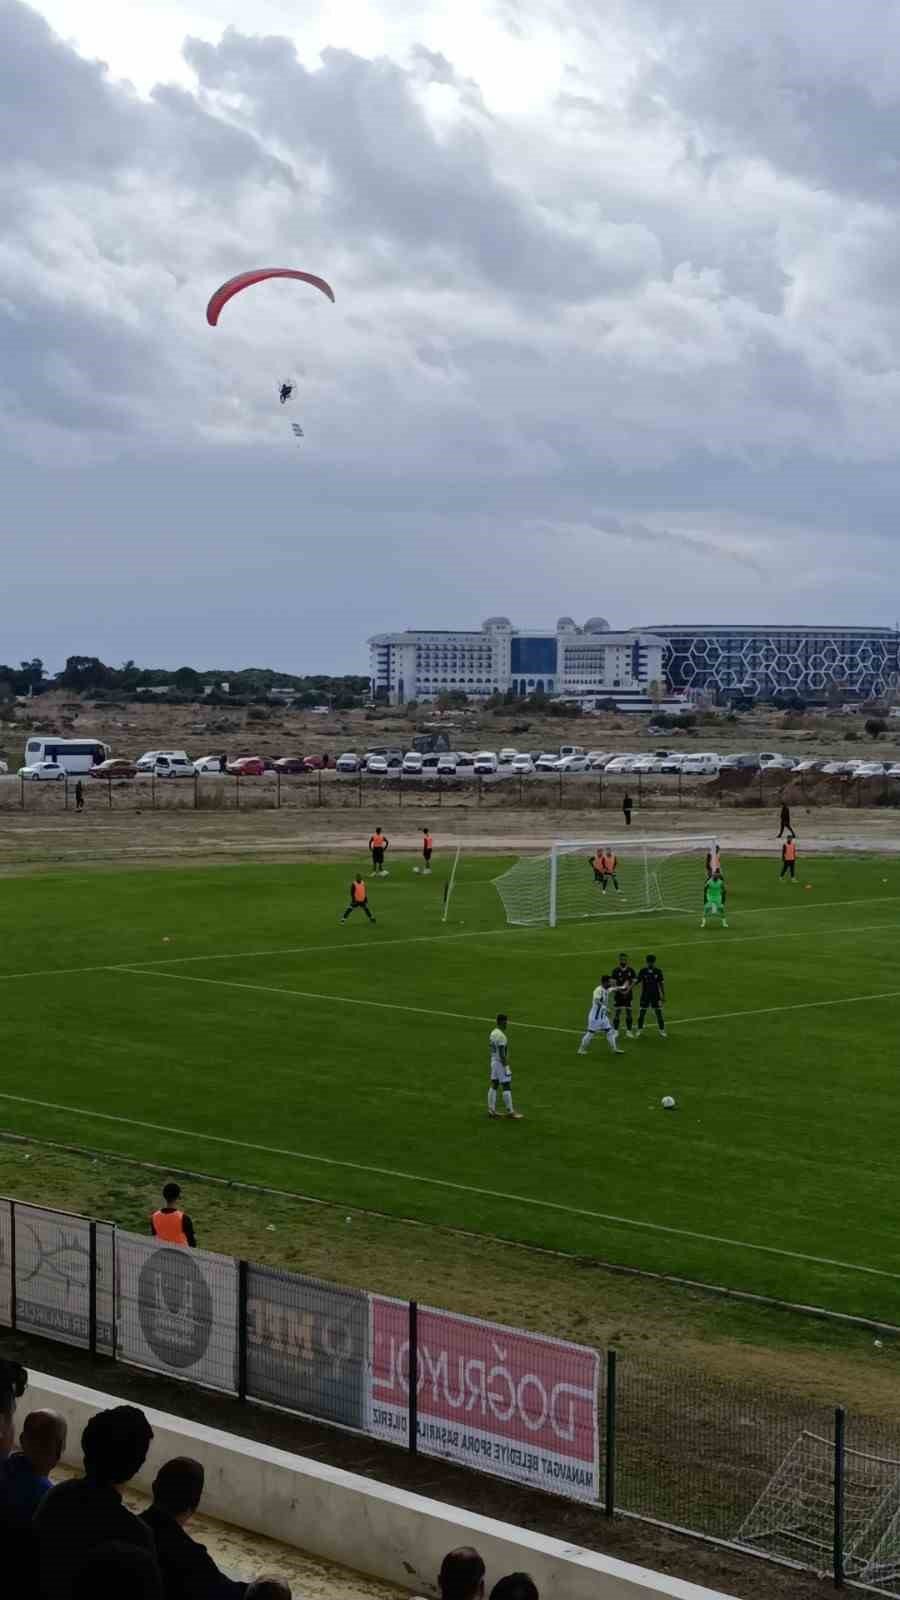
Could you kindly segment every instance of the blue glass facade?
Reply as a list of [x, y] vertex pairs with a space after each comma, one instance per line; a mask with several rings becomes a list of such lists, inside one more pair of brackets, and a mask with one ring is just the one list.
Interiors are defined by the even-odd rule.
[[557, 671], [557, 640], [556, 636], [540, 637], [513, 636], [510, 642], [511, 656], [511, 670], [513, 674], [522, 674], [533, 677], [537, 675], [553, 677]]
[[833, 690], [841, 690], [853, 697], [878, 698], [892, 691], [900, 669], [897, 634], [891, 629], [813, 628], [705, 628], [653, 627], [668, 640], [663, 669], [672, 690], [701, 690], [725, 700], [732, 692], [762, 698], [793, 693], [803, 697], [823, 699]]

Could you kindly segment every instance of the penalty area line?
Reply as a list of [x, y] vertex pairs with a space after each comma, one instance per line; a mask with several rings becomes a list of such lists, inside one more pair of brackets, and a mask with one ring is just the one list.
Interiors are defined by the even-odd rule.
[[823, 1267], [900, 1281], [900, 1274], [866, 1265], [794, 1251], [602, 1212], [530, 1196], [514, 1194], [443, 1179], [256, 1143], [198, 1131], [182, 1129], [127, 1117], [0, 1092], [0, 1101], [141, 1129], [180, 1138], [225, 1146], [238, 1150], [339, 1169], [471, 1195], [652, 1233], [719, 1245]]

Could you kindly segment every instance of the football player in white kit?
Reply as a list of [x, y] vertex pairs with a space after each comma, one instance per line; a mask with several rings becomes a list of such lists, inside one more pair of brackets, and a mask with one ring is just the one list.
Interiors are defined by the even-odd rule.
[[610, 996], [619, 992], [619, 986], [612, 986], [610, 974], [606, 974], [601, 977], [601, 982], [593, 991], [592, 1002], [587, 1021], [586, 1030], [579, 1047], [578, 1054], [582, 1055], [586, 1054], [596, 1034], [601, 1033], [605, 1034], [609, 1048], [613, 1053], [624, 1054], [618, 1045], [618, 1033], [610, 1020], [608, 1012]]
[[505, 1031], [508, 1024], [508, 1017], [504, 1014], [497, 1014], [496, 1025], [489, 1035], [490, 1051], [490, 1082], [488, 1094], [488, 1116], [496, 1119], [500, 1114], [497, 1110], [497, 1092], [499, 1087], [502, 1094], [506, 1118], [521, 1120], [522, 1114], [514, 1109], [511, 1091], [511, 1072], [508, 1060], [508, 1039]]

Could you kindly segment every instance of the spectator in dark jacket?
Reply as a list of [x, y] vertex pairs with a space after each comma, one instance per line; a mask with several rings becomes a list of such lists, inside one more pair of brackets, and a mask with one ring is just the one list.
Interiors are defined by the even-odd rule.
[[526, 1573], [516, 1572], [503, 1577], [496, 1582], [491, 1591], [490, 1600], [539, 1600], [539, 1592], [533, 1579]]
[[206, 1548], [185, 1531], [185, 1525], [199, 1506], [204, 1484], [204, 1469], [200, 1463], [189, 1458], [172, 1458], [160, 1469], [153, 1483], [153, 1504], [140, 1518], [152, 1531], [163, 1582], [164, 1600], [242, 1600], [247, 1584], [230, 1579], [219, 1570]]
[[27, 1385], [28, 1377], [27, 1370], [17, 1362], [0, 1358], [0, 1461], [4, 1460], [12, 1451], [15, 1443], [15, 1413], [17, 1401], [21, 1398]]
[[72, 1600], [162, 1600], [162, 1585], [155, 1559], [149, 1551], [140, 1549], [128, 1543], [113, 1542], [100, 1546], [90, 1555], [73, 1576], [71, 1591]]
[[451, 1551], [444, 1557], [439, 1574], [438, 1583], [441, 1600], [482, 1600], [485, 1590], [485, 1562], [473, 1547], [460, 1547]]
[[74, 1600], [73, 1577], [100, 1548], [111, 1544], [132, 1546], [150, 1556], [153, 1570], [158, 1573], [152, 1535], [146, 1525], [123, 1505], [121, 1491], [144, 1463], [154, 1434], [142, 1411], [124, 1404], [94, 1415], [85, 1427], [82, 1438], [85, 1478], [54, 1486], [40, 1505], [33, 1524], [37, 1536], [41, 1589], [44, 1600]]
[[292, 1600], [292, 1594], [290, 1586], [285, 1579], [275, 1576], [259, 1576], [249, 1587], [246, 1592], [248, 1600]]
[[48, 1475], [58, 1464], [65, 1446], [67, 1431], [65, 1419], [53, 1411], [39, 1410], [26, 1415], [20, 1438], [19, 1450], [12, 1453], [0, 1465], [0, 1516], [5, 1526], [29, 1527], [39, 1505], [53, 1486]]

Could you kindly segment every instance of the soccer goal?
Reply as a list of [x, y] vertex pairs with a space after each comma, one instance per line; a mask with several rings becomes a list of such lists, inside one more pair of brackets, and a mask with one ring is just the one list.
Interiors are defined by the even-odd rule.
[[[685, 836], [645, 839], [632, 837], [597, 840], [597, 835], [590, 839], [555, 841], [547, 854], [524, 857], [493, 881], [504, 907], [508, 923], [527, 926], [545, 924], [552, 927], [565, 920], [655, 911], [701, 911], [707, 856], [719, 847], [712, 836]], [[615, 857], [615, 872], [601, 877], [595, 872], [594, 859], [598, 851]]]

